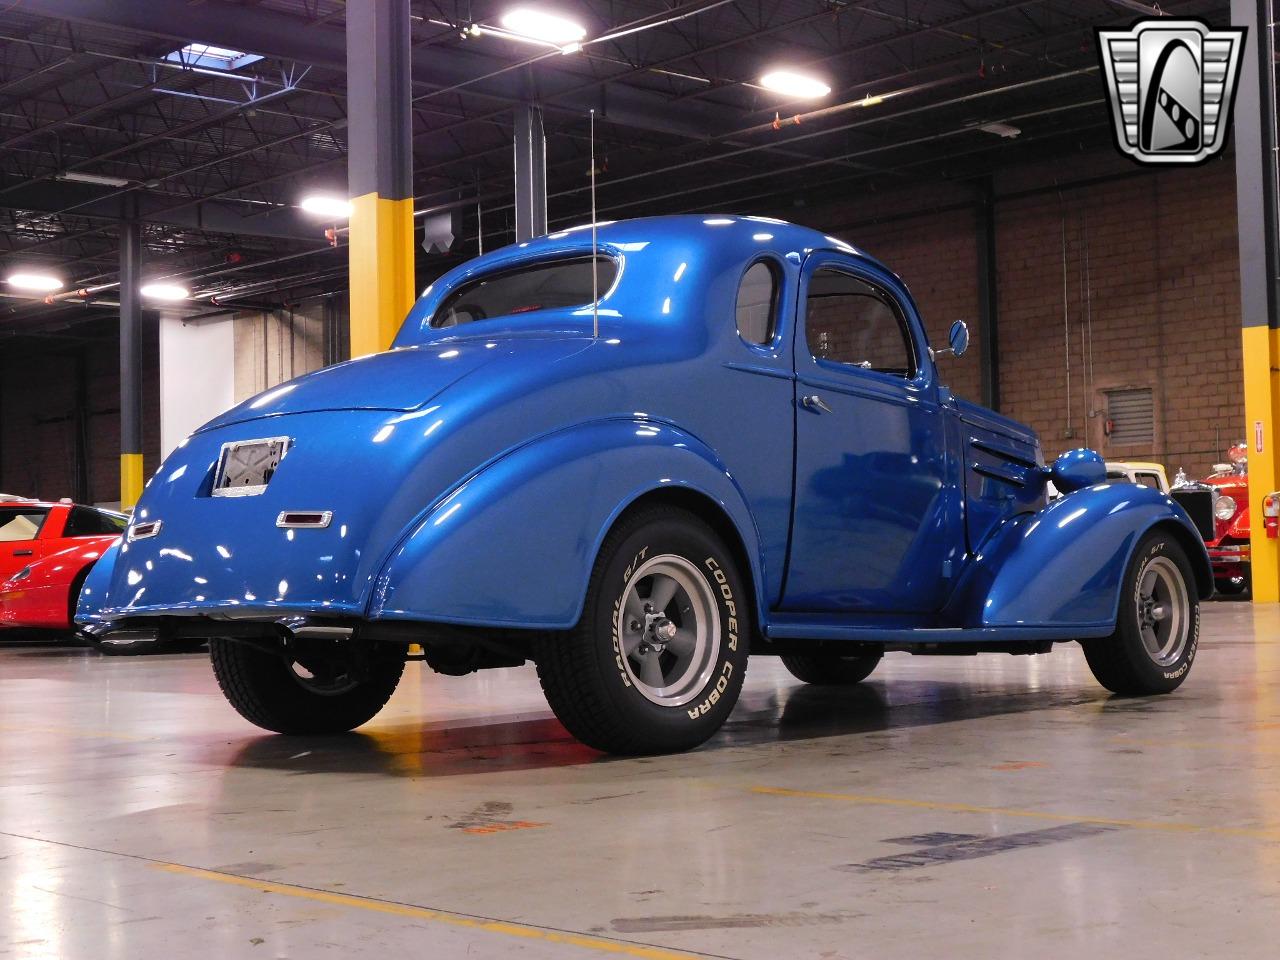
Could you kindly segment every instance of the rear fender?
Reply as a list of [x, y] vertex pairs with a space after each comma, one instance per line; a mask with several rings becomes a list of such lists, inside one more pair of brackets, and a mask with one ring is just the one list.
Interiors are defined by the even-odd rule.
[[1211, 593], [1212, 581], [1207, 552], [1190, 520], [1180, 506], [1158, 491], [1127, 482], [1091, 486], [1064, 496], [1033, 514], [1024, 514], [1006, 521], [980, 550], [957, 589], [948, 613], [965, 627], [1067, 627], [1066, 637], [1108, 635], [1115, 629], [1121, 582], [1139, 540], [1156, 526], [1168, 527], [1186, 550], [1202, 597]]
[[78, 626], [90, 626], [102, 619], [98, 612], [108, 606], [108, 593], [121, 544], [121, 539], [116, 539], [103, 552], [91, 568], [81, 589], [74, 621]]
[[738, 486], [712, 451], [693, 436], [671, 425], [645, 420], [621, 419], [591, 422], [540, 438], [487, 466], [433, 506], [389, 555], [376, 581], [368, 612], [369, 619], [397, 619], [564, 630], [580, 619], [589, 578], [602, 541], [621, 513], [639, 498], [656, 490], [694, 490], [715, 503], [737, 530], [749, 563], [759, 612], [761, 606], [762, 562], [756, 529]]

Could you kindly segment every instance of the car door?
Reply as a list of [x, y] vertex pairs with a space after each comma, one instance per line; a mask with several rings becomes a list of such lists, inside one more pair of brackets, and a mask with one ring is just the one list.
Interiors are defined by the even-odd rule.
[[40, 534], [49, 514], [48, 507], [16, 504], [0, 504], [0, 581], [6, 580], [19, 570], [39, 557], [41, 550]]
[[790, 611], [936, 612], [943, 604], [963, 553], [963, 518], [954, 483], [948, 483], [947, 423], [920, 322], [908, 297], [893, 278], [851, 257], [830, 253], [811, 255], [803, 271], [796, 328], [796, 463], [792, 534], [783, 606]]

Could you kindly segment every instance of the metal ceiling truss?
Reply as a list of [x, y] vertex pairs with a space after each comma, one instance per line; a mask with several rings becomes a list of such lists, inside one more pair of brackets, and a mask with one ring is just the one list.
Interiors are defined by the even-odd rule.
[[[513, 108], [536, 101], [545, 113], [551, 222], [579, 219], [587, 211], [587, 110], [596, 109], [600, 210], [623, 215], [643, 209], [679, 211], [703, 203], [782, 211], [821, 181], [829, 194], [990, 170], [1044, 144], [1105, 133], [1106, 111], [1090, 106], [1098, 94], [1092, 31], [1097, 24], [1128, 24], [1135, 11], [1113, 0], [694, 0], [565, 0], [589, 26], [589, 42], [571, 56], [467, 29], [497, 23], [506, 0], [412, 0], [414, 203], [419, 211], [461, 207], [473, 236], [477, 203], [485, 210], [486, 248], [510, 230]], [[154, 269], [181, 275], [197, 289], [280, 299], [330, 291], [341, 282], [342, 251], [324, 243], [324, 224], [302, 216], [295, 204], [307, 189], [346, 190], [345, 3], [340, 0], [207, 0], [199, 4], [159, 4], [145, 0], [25, 0], [0, 8], [0, 266], [28, 262], [59, 268], [76, 287], [109, 284], [115, 279], [118, 223], [127, 216], [142, 220], [145, 258]], [[755, 84], [764, 68], [783, 62], [828, 77], [834, 89], [825, 110], [779, 100]], [[264, 58], [237, 69], [213, 69], [173, 52], [192, 42], [216, 44]], [[30, 326], [67, 319], [63, 309], [8, 300], [9, 319]], [[1224, 19], [1227, 0], [1169, 0], [1164, 12]], [[1009, 142], [976, 130], [979, 123], [1016, 117], [1024, 135]], [[63, 181], [67, 174], [119, 179], [121, 186]], [[422, 255], [424, 271], [435, 272], [456, 259]]]

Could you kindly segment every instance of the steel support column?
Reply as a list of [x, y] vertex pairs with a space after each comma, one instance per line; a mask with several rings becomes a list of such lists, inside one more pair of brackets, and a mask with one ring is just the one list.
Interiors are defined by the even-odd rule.
[[995, 207], [994, 189], [990, 178], [985, 178], [979, 185], [980, 197], [976, 208], [977, 230], [978, 342], [982, 404], [997, 411], [1000, 405], [999, 351]]
[[522, 242], [547, 233], [547, 204], [545, 138], [542, 109], [533, 105], [524, 105], [516, 109], [514, 129], [514, 150], [516, 241]]
[[349, 238], [351, 356], [357, 357], [388, 349], [415, 298], [412, 180], [412, 143], [410, 21], [408, 0], [348, 0], [346, 13], [348, 109], [348, 178], [352, 209]]
[[1249, 448], [1252, 583], [1254, 601], [1273, 602], [1280, 600], [1280, 541], [1267, 539], [1262, 522], [1262, 498], [1276, 488], [1280, 470], [1277, 424], [1280, 420], [1280, 319], [1277, 315], [1277, 284], [1279, 280], [1276, 160], [1276, 100], [1271, 0], [1231, 0], [1232, 24], [1247, 28], [1246, 46], [1240, 69], [1234, 127], [1243, 338], [1243, 373], [1246, 423], [1244, 432]]
[[121, 509], [127, 509], [137, 503], [143, 488], [141, 348], [141, 306], [140, 302], [141, 230], [139, 223], [133, 220], [122, 223], [120, 233], [120, 325], [119, 348], [120, 383], [120, 493]]

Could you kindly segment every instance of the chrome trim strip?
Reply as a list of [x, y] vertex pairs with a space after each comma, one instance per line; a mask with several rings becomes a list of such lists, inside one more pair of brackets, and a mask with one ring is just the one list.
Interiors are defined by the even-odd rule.
[[328, 527], [332, 521], [333, 515], [332, 511], [300, 510], [288, 510], [280, 512], [276, 520], [276, 527], [290, 529], [320, 529]]

